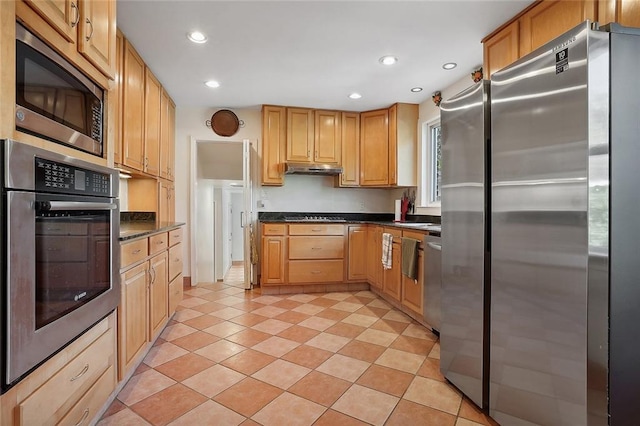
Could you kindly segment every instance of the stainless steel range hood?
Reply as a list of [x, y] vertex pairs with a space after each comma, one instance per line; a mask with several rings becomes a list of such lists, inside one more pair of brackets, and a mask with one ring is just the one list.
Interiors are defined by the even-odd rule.
[[285, 174], [297, 174], [320, 175], [336, 175], [342, 173], [343, 171], [342, 167], [337, 165], [331, 164], [321, 164], [299, 163], [291, 163], [289, 162], [285, 164]]

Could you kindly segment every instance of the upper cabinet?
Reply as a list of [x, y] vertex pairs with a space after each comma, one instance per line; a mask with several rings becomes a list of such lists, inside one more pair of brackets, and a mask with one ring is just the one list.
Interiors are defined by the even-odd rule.
[[115, 47], [116, 39], [116, 0], [83, 0], [80, 5], [80, 12], [78, 43], [78, 49], [84, 57], [109, 77], [113, 77], [115, 70], [115, 59], [116, 51]]
[[129, 42], [125, 40], [124, 47], [123, 70], [122, 115], [123, 164], [135, 170], [142, 171], [144, 166], [144, 118], [145, 90], [145, 65], [143, 61]]
[[520, 25], [520, 56], [524, 56], [587, 19], [595, 21], [596, 17], [596, 5], [594, 1], [543, 1], [523, 14], [519, 19]]
[[157, 177], [160, 170], [160, 160], [161, 106], [162, 88], [159, 82], [147, 67], [145, 73], [145, 102], [144, 109], [145, 113], [144, 150], [144, 162], [143, 171]]
[[284, 181], [283, 170], [285, 156], [286, 136], [287, 132], [286, 125], [286, 107], [262, 105], [262, 139], [261, 150], [262, 162], [261, 185], [283, 185]]
[[397, 103], [389, 109], [389, 186], [417, 186], [417, 181], [416, 172], [417, 142], [418, 104]]
[[323, 163], [340, 164], [341, 152], [341, 143], [340, 112], [336, 111], [325, 111], [302, 108], [287, 108], [286, 143], [286, 160], [291, 162], [308, 163]]
[[389, 184], [389, 113], [388, 109], [382, 109], [380, 110], [370, 111], [361, 113], [360, 118], [361, 129], [360, 134], [360, 186], [385, 186]]
[[118, 164], [122, 164], [122, 117], [122, 98], [123, 84], [122, 80], [123, 76], [123, 60], [124, 38], [123, 34], [119, 31], [116, 32], [116, 66], [114, 78], [116, 84], [111, 88], [109, 100], [116, 105], [113, 105], [114, 117], [113, 121], [114, 137], [113, 151], [114, 159], [114, 163]]
[[625, 26], [640, 27], [640, 0], [577, 0], [573, 1], [551, 0], [543, 0], [534, 3], [508, 22], [482, 40], [484, 47], [484, 62], [485, 78], [490, 78], [492, 74], [557, 37], [585, 20], [597, 21], [602, 25], [612, 22], [616, 22]]
[[360, 113], [343, 112], [341, 116], [341, 150], [343, 173], [337, 176], [338, 184], [336, 185], [344, 187], [355, 186], [360, 186]]
[[164, 89], [162, 90], [161, 99], [161, 112], [160, 121], [161, 125], [160, 140], [160, 177], [174, 182], [175, 173], [174, 169], [175, 157], [175, 105]]
[[116, 0], [22, 0], [16, 2], [16, 16], [29, 28], [45, 40], [104, 88], [108, 86], [107, 79], [112, 79], [115, 73], [116, 41]]

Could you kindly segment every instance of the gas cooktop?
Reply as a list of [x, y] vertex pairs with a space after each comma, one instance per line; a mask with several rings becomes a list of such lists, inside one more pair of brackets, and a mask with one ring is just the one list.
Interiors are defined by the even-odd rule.
[[332, 217], [326, 216], [287, 216], [283, 219], [286, 221], [295, 222], [306, 222], [304, 221], [313, 222], [346, 222], [345, 218], [336, 216], [330, 216]]

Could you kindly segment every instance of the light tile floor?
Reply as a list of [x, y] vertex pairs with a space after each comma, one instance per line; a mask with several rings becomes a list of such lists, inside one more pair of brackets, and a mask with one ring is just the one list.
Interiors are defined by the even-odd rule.
[[293, 295], [261, 295], [260, 290], [245, 291], [227, 283], [203, 284], [188, 290], [175, 315], [138, 369], [100, 421], [98, 425], [260, 425], [269, 426], [298, 425], [302, 426], [367, 425], [440, 425], [471, 426], [496, 424], [446, 382], [439, 371], [439, 347], [436, 336], [368, 291]]

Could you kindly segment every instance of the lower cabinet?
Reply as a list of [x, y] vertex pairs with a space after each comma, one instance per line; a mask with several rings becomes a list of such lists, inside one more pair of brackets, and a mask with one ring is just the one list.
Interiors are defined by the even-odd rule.
[[111, 393], [116, 389], [116, 316], [115, 311], [90, 329], [68, 346], [63, 349], [2, 396], [2, 409], [0, 424], [25, 426], [38, 425], [78, 425], [96, 422], [98, 413]]
[[163, 232], [144, 238], [121, 244], [121, 302], [118, 314], [118, 345], [119, 363], [118, 376], [121, 381], [142, 358], [169, 320], [183, 296], [181, 228], [167, 232]]
[[377, 288], [382, 288], [382, 262], [381, 264], [382, 251], [381, 247], [382, 241], [382, 232], [383, 228], [379, 226], [367, 226], [366, 267], [366, 278], [369, 284]]
[[424, 234], [403, 231], [403, 237], [413, 238], [419, 241], [417, 258], [416, 273], [416, 280], [410, 278], [402, 274], [402, 296], [401, 303], [405, 306], [421, 316], [423, 315], [424, 273], [424, 258], [425, 254], [424, 249]]
[[367, 236], [368, 238], [367, 226], [349, 225], [348, 228], [348, 253], [346, 261], [347, 263], [347, 281], [366, 281], [367, 277]]

